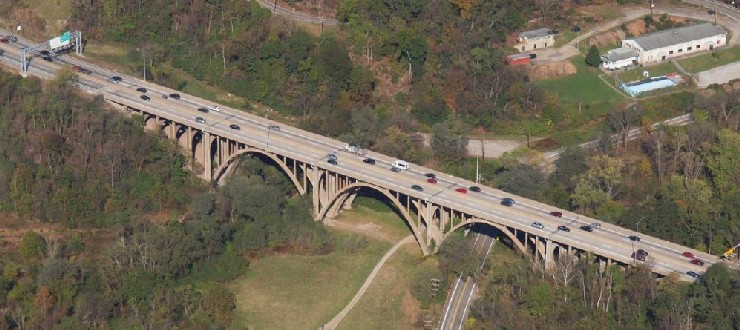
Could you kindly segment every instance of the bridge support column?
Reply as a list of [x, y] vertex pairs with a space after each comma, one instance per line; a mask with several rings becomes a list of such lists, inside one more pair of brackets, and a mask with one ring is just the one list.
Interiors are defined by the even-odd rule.
[[544, 258], [545, 264], [545, 269], [548, 270], [553, 269], [555, 265], [554, 258], [554, 253], [553, 253], [556, 246], [556, 245], [553, 241], [549, 239], [545, 239], [545, 254]]
[[343, 205], [343, 209], [347, 210], [352, 209], [352, 206], [353, 202], [357, 195], [357, 192], [353, 192], [348, 194], [346, 199], [344, 201]]
[[211, 146], [212, 142], [212, 135], [208, 132], [202, 132], [202, 139], [201, 143], [203, 144], [203, 166], [204, 170], [203, 175], [203, 179], [210, 182], [212, 179], [212, 167], [213, 163]]

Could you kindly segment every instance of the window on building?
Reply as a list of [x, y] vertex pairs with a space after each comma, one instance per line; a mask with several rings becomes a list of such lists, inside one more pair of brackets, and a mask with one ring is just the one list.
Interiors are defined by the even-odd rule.
[[700, 45], [696, 45], [696, 49], [700, 49]]
[[674, 54], [674, 51], [669, 51], [669, 55], [670, 55]]
[[692, 49], [692, 47], [688, 47], [687, 50], [687, 51], [691, 51]]
[[716, 40], [718, 41], [715, 43], [720, 44], [720, 40]]
[[678, 53], [682, 53], [683, 51], [683, 49], [678, 49]]

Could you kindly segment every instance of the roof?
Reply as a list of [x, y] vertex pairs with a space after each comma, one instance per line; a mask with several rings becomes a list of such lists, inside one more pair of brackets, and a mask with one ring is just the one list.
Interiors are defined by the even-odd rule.
[[613, 49], [609, 51], [605, 54], [601, 56], [604, 60], [605, 59], [610, 62], [615, 62], [639, 56], [639, 54], [633, 50], [628, 48], [616, 48], [618, 49]]
[[552, 33], [549, 32], [552, 31], [548, 28], [542, 28], [537, 30], [525, 31], [519, 34], [521, 36], [528, 39], [532, 39], [544, 37], [548, 36]]
[[624, 40], [632, 40], [645, 51], [656, 49], [678, 44], [724, 34], [728, 33], [722, 28], [709, 23], [704, 23], [702, 24], [688, 26], [661, 31], [649, 34], [640, 37]]
[[511, 60], [517, 60], [527, 58], [525, 59], [530, 59], [530, 55], [528, 54], [524, 54], [518, 53], [520, 54], [515, 54], [507, 55], [506, 57]]

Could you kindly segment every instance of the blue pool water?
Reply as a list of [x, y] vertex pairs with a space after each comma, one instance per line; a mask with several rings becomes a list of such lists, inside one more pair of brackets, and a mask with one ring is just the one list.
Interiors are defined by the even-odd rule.
[[633, 97], [643, 92], [659, 89], [675, 86], [678, 84], [667, 77], [662, 76], [660, 77], [655, 77], [635, 82], [627, 83], [622, 83], [621, 86], [623, 90]]

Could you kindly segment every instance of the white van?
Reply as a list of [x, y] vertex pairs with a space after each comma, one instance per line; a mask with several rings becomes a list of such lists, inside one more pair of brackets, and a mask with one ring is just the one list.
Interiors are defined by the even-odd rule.
[[408, 162], [401, 160], [395, 160], [391, 166], [400, 170], [408, 170], [409, 168], [410, 167]]

